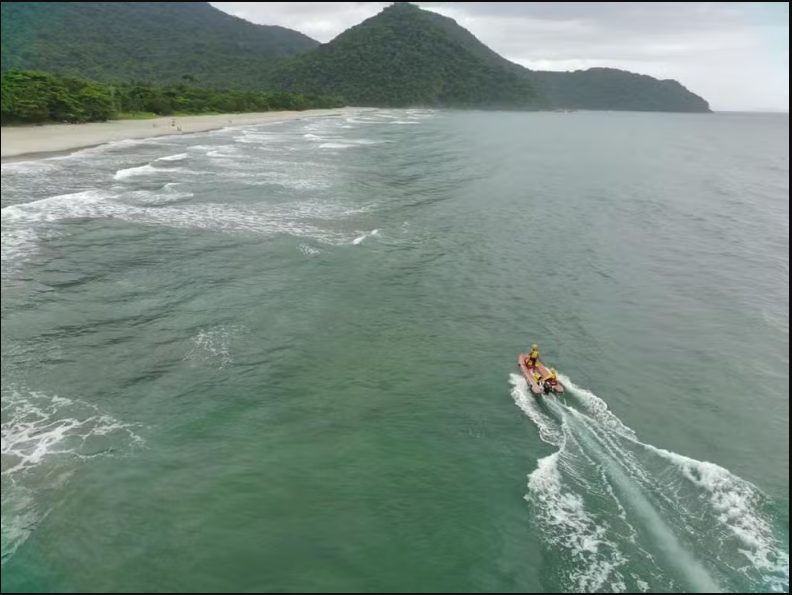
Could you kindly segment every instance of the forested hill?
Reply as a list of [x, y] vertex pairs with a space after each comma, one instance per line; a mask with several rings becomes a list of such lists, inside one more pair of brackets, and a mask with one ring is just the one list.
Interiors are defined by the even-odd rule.
[[264, 74], [276, 61], [318, 47], [318, 42], [298, 32], [281, 27], [256, 25], [217, 10], [206, 2], [2, 2], [2, 69], [36, 70], [82, 77], [102, 81], [138, 79], [153, 82], [176, 82], [186, 75], [204, 83], [233, 88], [261, 89]]
[[191, 85], [271, 93], [286, 91], [299, 94], [341, 97], [354, 106], [426, 106], [495, 109], [569, 109], [709, 112], [708, 103], [676, 82], [605, 68], [566, 73], [533, 72], [502, 57], [453, 20], [403, 1], [392, 4], [379, 14], [342, 33], [324, 46], [300, 33], [280, 27], [256, 25], [222, 12], [205, 2], [2, 2], [2, 70], [36, 70], [103, 82], [136, 81], [171, 84], [188, 81]]
[[420, 105], [469, 108], [621, 110], [703, 112], [710, 111], [707, 102], [675, 81], [661, 81], [648, 76], [617, 70], [600, 68], [576, 72], [534, 72], [507, 60], [483, 44], [471, 33], [451, 19], [404, 2], [398, 2], [371, 18], [345, 32], [329, 43], [286, 62], [272, 73], [271, 84], [294, 92], [344, 96], [352, 105], [397, 106]]
[[294, 92], [341, 95], [351, 104], [379, 106], [402, 106], [417, 105], [471, 108], [540, 108], [546, 106], [541, 94], [530, 78], [527, 70], [509, 62], [488, 48], [452, 20], [421, 9], [409, 3], [401, 2], [388, 7], [379, 14], [348, 30], [329, 43], [291, 60], [273, 73], [272, 83]]
[[561, 109], [647, 111], [682, 112], [707, 112], [711, 110], [707, 101], [687, 89], [675, 80], [659, 80], [652, 77], [615, 69], [603, 68], [593, 68], [585, 71], [565, 72], [535, 72], [534, 76], [552, 105]]

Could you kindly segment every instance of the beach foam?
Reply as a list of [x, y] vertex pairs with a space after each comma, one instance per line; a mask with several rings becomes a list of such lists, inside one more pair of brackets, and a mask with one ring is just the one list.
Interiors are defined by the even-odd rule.
[[152, 175], [157, 174], [159, 170], [150, 163], [146, 164], [146, 165], [128, 168], [117, 171], [114, 175], [114, 179], [119, 181], [138, 176]]
[[87, 402], [21, 389], [4, 387], [2, 393], [2, 419], [0, 455], [2, 459], [2, 552], [4, 564], [47, 515], [51, 506], [45, 497], [48, 492], [59, 487], [68, 480], [78, 465], [96, 458], [128, 453], [134, 447], [143, 446], [143, 441], [132, 426], [121, 422]]

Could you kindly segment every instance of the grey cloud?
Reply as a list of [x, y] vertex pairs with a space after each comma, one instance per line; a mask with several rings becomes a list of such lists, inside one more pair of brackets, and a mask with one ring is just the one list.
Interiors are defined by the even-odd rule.
[[596, 24], [608, 29], [625, 28], [638, 28], [646, 31], [672, 27], [676, 30], [701, 29], [703, 21], [706, 26], [718, 26], [740, 17], [741, 11], [731, 2], [490, 2], [435, 2], [422, 4], [428, 7], [443, 8], [454, 7], [471, 15], [486, 16], [498, 15], [513, 18], [532, 18], [551, 21], [580, 20]]

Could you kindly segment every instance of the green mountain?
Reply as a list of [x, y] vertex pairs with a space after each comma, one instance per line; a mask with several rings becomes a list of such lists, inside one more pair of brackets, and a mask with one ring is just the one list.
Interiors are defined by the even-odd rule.
[[426, 105], [471, 108], [543, 108], [609, 110], [708, 112], [709, 104], [674, 81], [660, 81], [651, 77], [610, 69], [594, 69], [572, 73], [533, 72], [502, 57], [482, 43], [471, 33], [451, 19], [419, 8], [407, 2], [397, 2], [374, 17], [348, 30], [329, 43], [289, 61], [274, 71], [270, 80], [288, 90], [342, 96], [352, 104], [382, 106]]
[[609, 110], [684, 112], [710, 112], [709, 104], [701, 97], [691, 92], [675, 80], [659, 80], [652, 77], [615, 69], [603, 68], [593, 68], [585, 71], [565, 72], [534, 72], [535, 80], [540, 84], [551, 104], [560, 109]]
[[138, 79], [156, 82], [174, 82], [187, 75], [205, 83], [234, 88], [261, 88], [262, 76], [275, 62], [318, 46], [318, 42], [300, 33], [281, 27], [255, 25], [217, 10], [206, 2], [2, 2], [2, 70], [17, 69], [36, 70], [89, 78], [101, 81]]
[[473, 35], [450, 19], [421, 9], [409, 3], [401, 2], [388, 7], [379, 14], [348, 30], [329, 43], [293, 59], [274, 71], [271, 80], [291, 92], [342, 95], [350, 104], [376, 106], [406, 106], [415, 105], [469, 108], [539, 108], [545, 105], [541, 94], [529, 76], [529, 71], [504, 59], [477, 40]]
[[2, 2], [2, 70], [18, 69], [35, 70], [102, 81], [140, 80], [158, 83], [190, 82], [224, 88], [263, 91], [285, 90], [302, 94], [342, 96], [349, 104], [376, 106], [409, 106], [413, 105], [497, 109], [580, 109], [709, 112], [708, 103], [678, 83], [617, 70], [600, 68], [569, 73], [533, 72], [498, 55], [453, 20], [400, 1], [324, 45], [288, 28], [255, 25], [217, 10], [205, 2]]

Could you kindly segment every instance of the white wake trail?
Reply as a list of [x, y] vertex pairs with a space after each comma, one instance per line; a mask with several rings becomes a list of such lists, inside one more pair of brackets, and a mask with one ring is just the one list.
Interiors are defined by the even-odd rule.
[[532, 506], [533, 517], [558, 566], [557, 573], [563, 589], [579, 592], [629, 592], [673, 589], [700, 592], [758, 590], [788, 592], [788, 547], [767, 511], [768, 499], [759, 489], [720, 466], [697, 460], [646, 444], [610, 410], [602, 399], [562, 376], [567, 392], [564, 397], [533, 397], [522, 375], [511, 375], [513, 400], [536, 426], [543, 441], [558, 448], [556, 452], [538, 462], [538, 468], [529, 476], [527, 500]]

